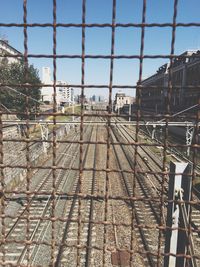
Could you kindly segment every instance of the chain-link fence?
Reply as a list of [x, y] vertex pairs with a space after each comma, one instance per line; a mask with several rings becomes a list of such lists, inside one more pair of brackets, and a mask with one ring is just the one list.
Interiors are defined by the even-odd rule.
[[[200, 99], [199, 86], [200, 62], [198, 50], [175, 54], [176, 35], [177, 29], [200, 28], [200, 22], [177, 22], [179, 0], [171, 1], [172, 20], [165, 23], [147, 23], [148, 5], [155, 5], [154, 1], [140, 1], [140, 22], [118, 23], [117, 18], [118, 5], [122, 2], [115, 0], [105, 2], [105, 12], [108, 5], [112, 4], [112, 19], [105, 23], [87, 23], [87, 11], [95, 2], [77, 1], [77, 13], [81, 11], [81, 23], [61, 23], [56, 10], [61, 9], [65, 2], [54, 0], [49, 2], [49, 7], [52, 11], [53, 21], [48, 23], [28, 22], [29, 14], [27, 6], [32, 1], [23, 0], [23, 23], [7, 23], [0, 21], [0, 29], [23, 29], [23, 41], [24, 51], [20, 52], [3, 39], [0, 44], [1, 92], [0, 125], [1, 209], [0, 260], [2, 266], [166, 266], [198, 266], [200, 258], [198, 247], [200, 242], [199, 187], [199, 124], [200, 114], [199, 109]], [[153, 29], [170, 30], [170, 51], [163, 54], [145, 54], [145, 47], [151, 44], [145, 42], [146, 32]], [[110, 50], [109, 54], [87, 54], [87, 29], [109, 29], [110, 38], [109, 42]], [[136, 29], [141, 36], [135, 41], [140, 46], [138, 54], [116, 54], [116, 33], [118, 29]], [[29, 53], [29, 29], [37, 31], [47, 28], [51, 34], [52, 54]], [[81, 54], [58, 53], [58, 46], [67, 47], [69, 43], [58, 43], [58, 29], [79, 29], [81, 33]], [[110, 63], [108, 69], [109, 83], [90, 83], [86, 81], [87, 60], [99, 61], [105, 60]], [[115, 64], [119, 64], [124, 60], [136, 62], [139, 73], [132, 69], [132, 73], [138, 75], [136, 83], [114, 84]], [[69, 84], [58, 81], [61, 60], [73, 62], [79, 60], [81, 66], [80, 83]], [[43, 66], [45, 60], [53, 61], [53, 81], [47, 78], [41, 82], [37, 72], [29, 62]], [[145, 80], [143, 73], [145, 60], [149, 61], [162, 60], [166, 63]], [[102, 102], [87, 100], [88, 92], [92, 93], [98, 91], [108, 94]], [[61, 104], [59, 95], [68, 93], [68, 105]], [[50, 75], [48, 67], [43, 70], [46, 76]], [[126, 97], [127, 89], [134, 97]], [[38, 36], [35, 42], [41, 42]], [[124, 0], [123, 7], [128, 4]], [[102, 46], [107, 40], [102, 40]], [[159, 39], [157, 45], [159, 51]], [[76, 92], [78, 97], [74, 99]]]

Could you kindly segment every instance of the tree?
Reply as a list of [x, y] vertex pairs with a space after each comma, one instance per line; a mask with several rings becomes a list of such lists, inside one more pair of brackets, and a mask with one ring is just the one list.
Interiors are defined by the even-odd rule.
[[[38, 101], [40, 100], [41, 96], [40, 86], [41, 82], [38, 71], [33, 65], [28, 65], [26, 69], [23, 59], [19, 62], [9, 64], [1, 62], [0, 67], [0, 83], [9, 85], [1, 88], [0, 97], [0, 102], [9, 109], [22, 113], [25, 113], [28, 108], [29, 113], [33, 112], [39, 109], [39, 105]], [[29, 97], [28, 100], [28, 106], [26, 102], [26, 97], [19, 94], [21, 93]], [[21, 85], [26, 83], [31, 86], [26, 87]], [[26, 118], [25, 114], [18, 117], [22, 118]], [[35, 101], [33, 99], [38, 100]]]

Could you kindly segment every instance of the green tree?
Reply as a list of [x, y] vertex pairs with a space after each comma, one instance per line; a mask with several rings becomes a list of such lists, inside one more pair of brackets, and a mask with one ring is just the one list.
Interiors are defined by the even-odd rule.
[[[0, 67], [0, 83], [9, 85], [2, 88], [0, 94], [0, 102], [9, 109], [14, 110], [21, 113], [24, 113], [28, 110], [30, 114], [30, 118], [32, 117], [30, 113], [40, 109], [39, 108], [40, 104], [32, 99], [39, 101], [41, 97], [41, 93], [40, 89], [41, 82], [37, 68], [36, 70], [33, 65], [28, 65], [26, 68], [23, 60], [17, 63], [13, 63], [9, 64], [1, 62]], [[21, 93], [29, 97], [28, 100], [28, 106], [26, 102], [26, 97], [20, 94]], [[25, 114], [18, 117], [22, 118], [26, 118]], [[26, 87], [21, 84], [25, 84], [32, 85]]]

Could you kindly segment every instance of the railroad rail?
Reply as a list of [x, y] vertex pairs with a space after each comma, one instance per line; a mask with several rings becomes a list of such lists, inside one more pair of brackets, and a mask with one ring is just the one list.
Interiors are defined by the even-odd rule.
[[[149, 180], [145, 180], [146, 176], [140, 174], [135, 176], [135, 183], [137, 184], [131, 186], [130, 181], [126, 180], [126, 175], [122, 173], [123, 179], [127, 193], [130, 197], [136, 194], [135, 192], [139, 192], [139, 196], [147, 200], [144, 202], [148, 205], [149, 209], [145, 206], [143, 206], [142, 213], [141, 215], [141, 203], [136, 201], [132, 204], [134, 209], [135, 218], [136, 218], [137, 225], [142, 225], [146, 221], [145, 212], [147, 212], [147, 217], [153, 215], [151, 224], [158, 225], [160, 224], [159, 207], [158, 202], [153, 203], [156, 199], [158, 200], [160, 196], [157, 191], [153, 193], [150, 189], [153, 183], [155, 189], [157, 186], [152, 182], [148, 184]], [[140, 228], [139, 229], [142, 241], [145, 251], [148, 261], [149, 266], [155, 266], [155, 260], [153, 256], [153, 252], [156, 253], [150, 249], [150, 243], [153, 247], [153, 239], [149, 236], [152, 235], [148, 231], [145, 226]], [[131, 148], [122, 145], [121, 148], [125, 157], [129, 164], [131, 169], [135, 169], [134, 163], [131, 158], [134, 157], [134, 153], [135, 153], [134, 149], [130, 152]], [[121, 170], [123, 167], [119, 156], [117, 156], [121, 154], [116, 152], [116, 148], [114, 148], [118, 163]], [[147, 165], [142, 162], [143, 157], [141, 155], [141, 159], [139, 164], [140, 166], [140, 170], [144, 169]], [[120, 141], [119, 138], [121, 137], [117, 131], [113, 130], [114, 137]], [[154, 198], [154, 200], [148, 200], [150, 198]], [[155, 247], [157, 243], [157, 239], [154, 245]], [[146, 240], [152, 240], [149, 242]]]
[[[78, 139], [79, 133], [74, 130], [66, 136], [58, 147], [56, 166], [56, 181], [52, 179], [52, 169], [45, 168], [45, 164], [49, 166], [49, 160], [44, 164], [44, 168], [32, 176], [30, 187], [31, 194], [27, 200], [26, 192], [18, 188], [20, 192], [7, 198], [7, 210], [12, 209], [12, 204], [18, 210], [15, 215], [7, 214], [6, 222], [9, 226], [6, 232], [6, 241], [10, 243], [5, 249], [3, 244], [1, 245], [2, 251], [1, 258], [12, 264], [28, 264], [36, 265], [41, 264], [41, 255], [47, 255], [46, 261], [42, 259], [42, 264], [49, 264], [52, 247], [50, 240], [52, 233], [52, 218], [57, 218], [54, 224], [54, 235], [58, 236], [55, 240], [54, 256], [55, 266], [60, 266], [77, 262], [82, 266], [106, 262], [109, 267], [118, 257], [127, 262], [138, 262], [143, 266], [155, 266], [159, 262], [163, 264], [164, 242], [158, 242], [160, 234], [165, 239], [165, 231], [159, 227], [165, 224], [168, 186], [168, 178], [166, 174], [164, 178], [165, 183], [162, 190], [163, 169], [162, 161], [155, 151], [151, 150], [151, 146], [145, 146], [145, 135], [139, 137], [144, 141], [137, 148], [137, 159], [135, 148], [135, 128], [112, 121], [110, 127], [110, 142], [113, 160], [109, 170], [107, 170], [105, 164], [98, 162], [99, 157], [106, 158], [106, 142], [107, 130], [105, 118], [99, 112], [99, 116], [84, 124], [84, 149], [82, 167], [83, 176], [80, 185], [78, 160], [80, 156], [78, 152], [79, 143]], [[200, 241], [198, 224], [200, 220], [197, 210], [193, 206], [192, 215], [192, 227], [195, 257], [200, 258], [196, 243]], [[128, 223], [122, 222], [120, 212], [116, 205], [116, 200], [123, 207]], [[107, 220], [98, 210], [103, 210], [107, 204]], [[161, 213], [160, 200], [161, 196], [164, 200], [164, 209]], [[56, 194], [52, 196], [51, 187], [54, 181]], [[14, 244], [20, 244], [17, 253], [13, 248]], [[32, 246], [23, 241], [28, 236]], [[104, 240], [96, 236], [104, 236], [105, 232], [108, 238]], [[23, 235], [18, 236], [21, 229], [26, 229]], [[105, 247], [110, 259], [104, 256]], [[99, 221], [102, 221], [103, 228], [99, 228]], [[99, 172], [104, 173], [100, 181]], [[105, 200], [106, 191], [108, 195], [107, 203]], [[118, 185], [115, 181], [113, 175], [117, 178]], [[124, 242], [122, 235], [127, 236]], [[106, 179], [106, 171], [110, 172]], [[54, 212], [51, 206], [54, 202]], [[116, 190], [121, 193], [115, 195]], [[39, 179], [42, 173], [43, 179]], [[135, 252], [137, 256], [133, 259]], [[133, 239], [135, 243], [132, 247]]]
[[[161, 184], [162, 177], [156, 174], [157, 173], [162, 170], [161, 160], [153, 154], [150, 147], [146, 147], [142, 145], [138, 148], [145, 154], [145, 158], [138, 150], [138, 156], [142, 161], [142, 165], [140, 164], [140, 160], [138, 160], [138, 164], [142, 170], [143, 175], [139, 174], [138, 185], [139, 183], [144, 193], [144, 188], [145, 184], [149, 189], [146, 192], [144, 199], [150, 198], [150, 192], [154, 193], [151, 197], [155, 196], [155, 191], [160, 198], [161, 195], [158, 189]], [[199, 214], [195, 207], [193, 207], [192, 216], [192, 224], [193, 238], [195, 245], [195, 254], [191, 256], [199, 258], [199, 254], [197, 248], [200, 240], [198, 238], [200, 230], [199, 227], [200, 214]], [[121, 134], [120, 138], [123, 140], [117, 140], [121, 143], [125, 143], [122, 141], [126, 138], [127, 142], [135, 141], [134, 136], [134, 129], [130, 133], [130, 129], [124, 126], [119, 126], [118, 128], [114, 128], [113, 132], [115, 132], [115, 136]], [[162, 196], [166, 199], [168, 190], [168, 180], [166, 175], [165, 181], [164, 192], [162, 192]], [[123, 150], [125, 149], [130, 150], [132, 146], [124, 146]], [[200, 201], [196, 196], [192, 199], [198, 203]], [[153, 266], [154, 266], [150, 258], [148, 263]], [[158, 218], [158, 214], [153, 210], [154, 215]], [[147, 173], [153, 174], [151, 179]], [[147, 174], [145, 180], [143, 177], [145, 173]], [[132, 158], [134, 157], [134, 153], [132, 151]], [[153, 162], [154, 166], [148, 163]], [[149, 170], [145, 170], [145, 167], [148, 167]], [[157, 220], [157, 224], [159, 225], [159, 220]], [[130, 164], [133, 164], [130, 159]], [[163, 218], [164, 222], [165, 220], [164, 216]], [[137, 210], [135, 208], [135, 213]], [[143, 160], [146, 158], [147, 160]], [[145, 245], [145, 238], [144, 243]], [[149, 185], [146, 184], [149, 183]], [[153, 191], [152, 188], [150, 188], [153, 187]], [[194, 192], [195, 194], [195, 189]], [[158, 206], [157, 209], [158, 211]]]
[[[27, 195], [19, 192], [14, 196], [10, 195], [7, 199], [7, 208], [10, 203], [19, 203], [21, 207], [17, 207], [17, 216], [12, 214], [11, 215], [7, 214], [6, 219], [9, 226], [6, 231], [5, 240], [9, 240], [9, 243], [14, 243], [21, 244], [20, 249], [17, 253], [11, 248], [13, 247], [8, 245], [6, 255], [5, 252], [4, 245], [1, 245], [2, 253], [1, 258], [9, 257], [8, 264], [19, 264], [23, 263], [26, 264], [27, 260], [27, 252], [29, 261], [33, 256], [35, 260], [34, 254], [39, 250], [37, 238], [44, 238], [42, 232], [42, 231], [46, 232], [49, 224], [48, 217], [51, 218], [51, 207], [53, 198], [55, 202], [56, 207], [59, 207], [58, 203], [68, 198], [66, 193], [61, 193], [64, 188], [66, 188], [69, 178], [74, 175], [70, 174], [70, 170], [67, 172], [61, 169], [58, 171], [55, 183], [55, 188], [58, 195], [55, 199], [53, 197], [51, 191], [53, 181], [52, 178], [52, 170], [46, 170], [42, 176], [43, 178], [41, 181], [41, 172], [34, 174], [35, 177], [30, 185], [30, 189], [32, 193], [27, 200]], [[72, 143], [58, 148], [58, 157], [56, 162], [57, 166], [68, 165], [68, 168], [73, 167], [78, 156], [77, 151], [78, 145]], [[27, 232], [23, 231], [28, 227], [27, 224], [29, 225], [28, 235], [30, 240], [33, 241], [33, 251], [29, 256], [30, 249], [29, 245], [23, 243], [23, 241]], [[75, 133], [72, 140], [78, 138], [78, 133]], [[23, 233], [23, 235], [19, 235], [19, 228]], [[39, 245], [46, 244], [42, 240]]]

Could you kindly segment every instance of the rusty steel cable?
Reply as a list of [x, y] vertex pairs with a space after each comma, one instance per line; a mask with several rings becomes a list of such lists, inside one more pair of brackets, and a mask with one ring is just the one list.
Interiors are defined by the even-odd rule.
[[[145, 28], [143, 25], [141, 28], [140, 48], [140, 52], [139, 69], [139, 75], [138, 84], [137, 82], [138, 87], [136, 87], [136, 104], [138, 107], [136, 114], [136, 120], [137, 122], [135, 132], [136, 130], [135, 139], [136, 143], [138, 143], [139, 139], [138, 137], [140, 128], [139, 127], [139, 122], [141, 118], [140, 110], [141, 92], [140, 86], [142, 81], [143, 62], [144, 48], [144, 44]], [[139, 147], [135, 146], [134, 165], [133, 185], [133, 196], [135, 196], [135, 189], [137, 173], [137, 169], [138, 162], [137, 164], [138, 154], [138, 148]], [[137, 214], [135, 214], [134, 206], [133, 205], [132, 216], [132, 220], [131, 239], [131, 247], [133, 243], [133, 241], [134, 221], [138, 222]], [[142, 17], [142, 24], [145, 23], [146, 19], [146, 0], [143, 0]], [[131, 267], [131, 262], [133, 258], [133, 254], [131, 254], [130, 261], [130, 265]], [[142, 233], [139, 234], [141, 234], [141, 238], [143, 238]], [[151, 265], [151, 258], [149, 262]], [[135, 220], [134, 218], [135, 216]]]
[[[114, 55], [115, 51], [115, 27], [114, 27], [116, 20], [116, 0], [112, 0], [112, 21], [111, 42], [111, 55], [112, 57]], [[114, 60], [111, 56], [110, 62], [109, 84], [108, 105], [108, 114], [111, 114], [112, 110], [112, 94], [113, 76]], [[111, 150], [110, 141], [111, 136], [110, 129], [110, 118], [108, 115], [107, 120], [107, 134], [106, 155], [106, 169], [110, 169], [110, 148]], [[108, 199], [109, 195], [109, 182], [110, 176], [109, 178], [109, 174], [106, 170], [105, 192], [105, 200], [104, 217], [104, 221], [107, 222], [108, 218], [108, 207], [109, 203]], [[108, 235], [107, 232], [108, 232], [106, 224], [104, 227], [103, 248], [103, 262], [102, 266], [106, 266], [106, 247]]]
[[[172, 27], [172, 31], [171, 48], [170, 55], [174, 54], [175, 47], [176, 27], [175, 25], [177, 17], [177, 12], [178, 0], [174, 0], [173, 20]], [[171, 89], [172, 91], [172, 75], [171, 70], [172, 62], [172, 58], [170, 58], [169, 75], [168, 87], [167, 92], [167, 104], [166, 111], [169, 116], [171, 112], [170, 107], [171, 93], [172, 95]], [[164, 148], [163, 153], [163, 171], [166, 170], [167, 166], [166, 161], [167, 163], [167, 149], [168, 143], [167, 143], [169, 131], [168, 126], [169, 119], [167, 117], [166, 121], [165, 132]], [[162, 177], [162, 182], [161, 189], [162, 191], [160, 201], [160, 215], [161, 225], [165, 224], [164, 223], [163, 221], [164, 201], [164, 196], [163, 198], [164, 193], [164, 189], [166, 176], [164, 174]], [[157, 267], [161, 266], [161, 241], [163, 233], [162, 231], [159, 231], [158, 248]]]

